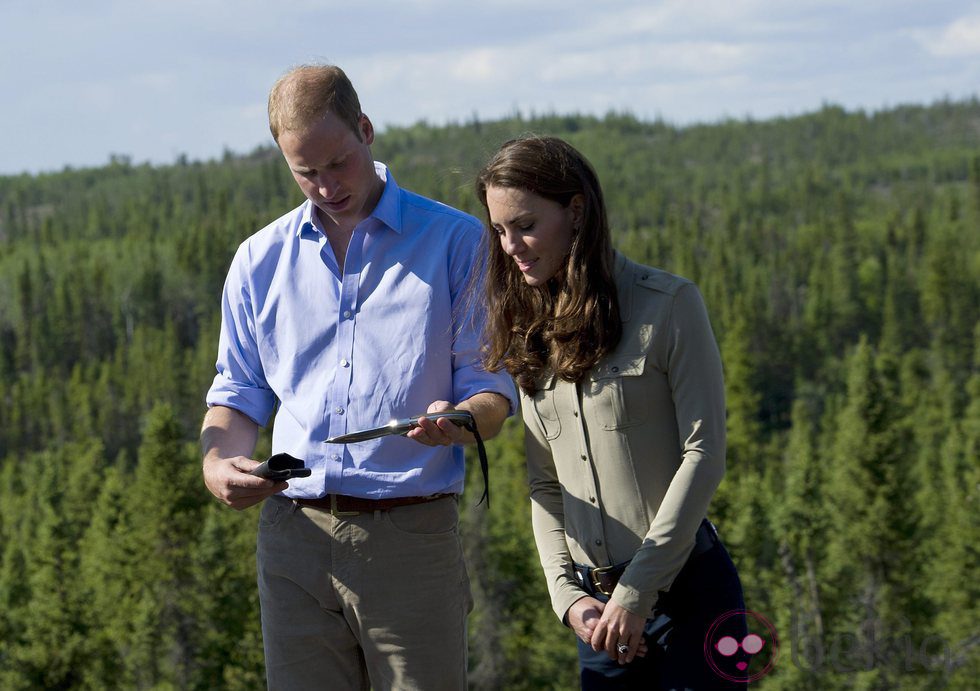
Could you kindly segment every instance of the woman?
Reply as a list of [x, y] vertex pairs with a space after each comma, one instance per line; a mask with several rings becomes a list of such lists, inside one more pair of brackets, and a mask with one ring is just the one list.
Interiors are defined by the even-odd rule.
[[477, 193], [489, 217], [488, 264], [484, 291], [488, 302], [484, 362], [488, 369], [506, 368], [520, 385], [535, 538], [555, 612], [578, 635], [582, 688], [722, 688], [738, 675], [741, 652], [727, 659], [734, 677], [706, 660], [706, 637], [716, 621], [723, 621], [723, 631], [743, 640], [745, 616], [725, 613], [744, 609], [740, 583], [731, 560], [704, 514], [725, 470], [725, 405], [721, 361], [700, 293], [691, 281], [635, 263], [613, 250], [600, 186], [591, 165], [571, 146], [556, 138], [526, 137], [505, 143], [477, 177]]

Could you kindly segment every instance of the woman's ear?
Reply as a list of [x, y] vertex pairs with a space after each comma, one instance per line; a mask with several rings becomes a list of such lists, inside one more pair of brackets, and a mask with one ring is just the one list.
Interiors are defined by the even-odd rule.
[[584, 220], [584, 208], [585, 204], [584, 195], [578, 192], [569, 202], [569, 208], [571, 212], [572, 223], [573, 227], [576, 231], [580, 230]]

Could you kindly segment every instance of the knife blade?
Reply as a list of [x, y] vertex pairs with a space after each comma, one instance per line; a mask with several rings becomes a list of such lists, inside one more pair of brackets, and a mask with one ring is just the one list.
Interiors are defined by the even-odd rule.
[[418, 421], [422, 416], [435, 420], [442, 418], [448, 419], [455, 424], [462, 427], [474, 424], [472, 414], [466, 411], [449, 411], [415, 416], [409, 418], [392, 420], [386, 425], [354, 432], [329, 438], [323, 442], [340, 444], [355, 443], [393, 435], [402, 435], [419, 426]]

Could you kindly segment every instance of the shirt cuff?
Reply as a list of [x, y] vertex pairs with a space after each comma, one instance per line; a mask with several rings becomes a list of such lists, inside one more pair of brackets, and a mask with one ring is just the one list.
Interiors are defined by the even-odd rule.
[[275, 404], [275, 396], [271, 390], [236, 386], [219, 374], [216, 378], [206, 397], [208, 407], [219, 405], [235, 409], [248, 417], [257, 424], [264, 427], [268, 422]]
[[659, 593], [655, 591], [651, 593], [642, 592], [630, 586], [621, 583], [616, 586], [611, 597], [614, 602], [621, 607], [635, 614], [648, 618], [657, 602], [659, 598]]
[[584, 597], [589, 595], [575, 584], [570, 583], [561, 587], [554, 595], [552, 602], [554, 611], [560, 620], [568, 626], [566, 616], [571, 606], [576, 602]]

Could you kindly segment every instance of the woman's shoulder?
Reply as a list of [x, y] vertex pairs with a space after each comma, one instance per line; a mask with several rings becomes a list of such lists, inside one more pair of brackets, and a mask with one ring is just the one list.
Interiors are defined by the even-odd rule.
[[617, 253], [617, 281], [622, 287], [629, 286], [639, 286], [656, 292], [674, 296], [682, 288], [688, 285], [693, 285], [692, 281], [686, 278], [655, 267], [648, 266], [635, 262], [624, 255]]

